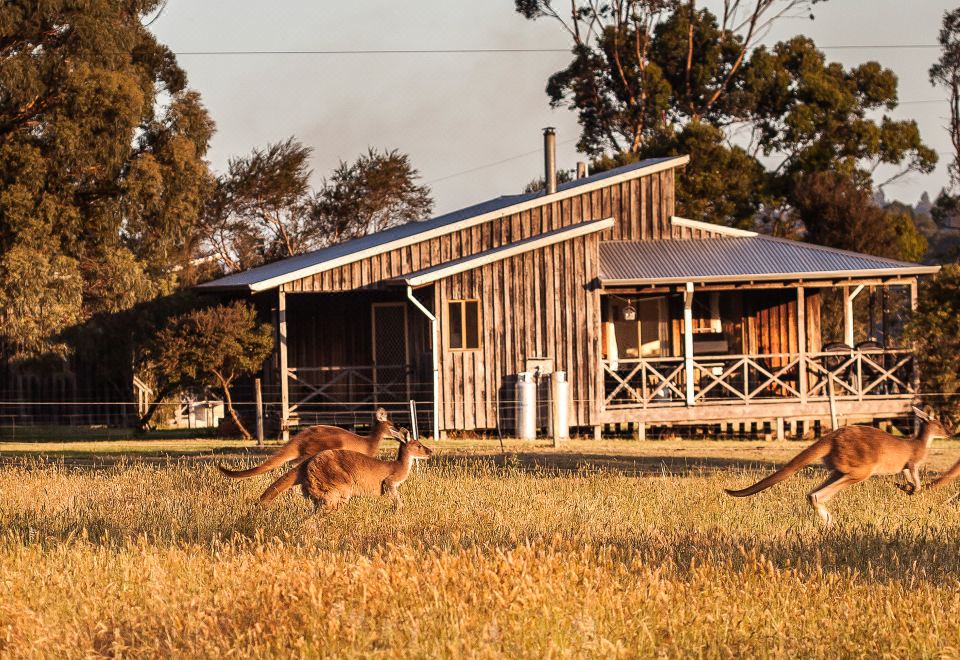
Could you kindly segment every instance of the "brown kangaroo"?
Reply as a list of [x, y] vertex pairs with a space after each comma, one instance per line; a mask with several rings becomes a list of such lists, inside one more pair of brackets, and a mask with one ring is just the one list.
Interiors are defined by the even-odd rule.
[[396, 510], [402, 508], [402, 502], [398, 489], [408, 476], [415, 458], [429, 458], [433, 451], [415, 439], [410, 439], [409, 431], [403, 429], [404, 436], [395, 461], [382, 461], [359, 453], [346, 450], [327, 450], [301, 462], [268, 487], [260, 497], [261, 504], [268, 504], [283, 492], [295, 485], [300, 485], [304, 496], [313, 501], [315, 510], [332, 511], [355, 496], [375, 496], [388, 495], [393, 499]]
[[847, 426], [831, 432], [801, 452], [782, 468], [753, 485], [740, 490], [725, 489], [727, 493], [736, 497], [750, 496], [779, 483], [804, 467], [821, 458], [831, 472], [824, 482], [808, 494], [808, 500], [828, 526], [832, 523], [832, 517], [824, 505], [839, 492], [874, 475], [894, 474], [902, 471], [909, 484], [902, 489], [912, 495], [921, 488], [918, 467], [926, 461], [929, 448], [934, 439], [947, 437], [951, 435], [943, 425], [932, 419], [925, 419], [917, 436], [910, 438], [897, 437], [871, 427], [859, 426]]
[[[960, 459], [946, 471], [928, 485], [928, 489], [936, 489], [946, 485], [956, 479], [960, 474]], [[958, 496], [955, 495], [952, 499]]]
[[368, 436], [360, 436], [339, 427], [323, 425], [313, 426], [298, 433], [263, 463], [253, 468], [242, 470], [231, 470], [221, 466], [217, 466], [223, 474], [233, 479], [244, 479], [265, 473], [289, 461], [308, 458], [322, 451], [334, 449], [348, 450], [370, 456], [376, 456], [383, 438], [391, 437], [401, 441], [404, 436], [389, 420], [385, 409], [379, 407], [375, 414], [375, 425]]

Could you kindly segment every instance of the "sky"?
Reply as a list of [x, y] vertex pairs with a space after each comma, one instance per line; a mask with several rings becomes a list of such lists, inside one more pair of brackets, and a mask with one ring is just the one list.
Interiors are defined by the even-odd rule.
[[[353, 0], [349, 2], [318, 2], [314, 0], [171, 0], [152, 28], [160, 40], [174, 50], [194, 89], [199, 91], [218, 127], [208, 155], [215, 170], [223, 171], [229, 158], [293, 135], [313, 149], [312, 164], [316, 184], [342, 160], [351, 161], [370, 147], [405, 151], [432, 190], [438, 214], [503, 194], [519, 193], [528, 181], [542, 175], [542, 127], [557, 127], [558, 165], [568, 170], [585, 157], [574, 150], [579, 133], [574, 111], [550, 108], [544, 88], [549, 75], [565, 66], [571, 57], [565, 53], [293, 55], [210, 55], [210, 51], [414, 49], [567, 48], [570, 44], [560, 26], [551, 20], [528, 21], [515, 12], [513, 0]], [[934, 48], [870, 48], [876, 45], [935, 44], [943, 12], [956, 6], [953, 0], [831, 0], [814, 6], [815, 20], [796, 18], [779, 22], [763, 41], [768, 44], [801, 33], [813, 38], [831, 60], [850, 66], [874, 59], [898, 74], [901, 105], [890, 113], [893, 118], [916, 118], [925, 142], [941, 154], [934, 174], [906, 176], [885, 188], [887, 198], [914, 204], [925, 190], [934, 196], [946, 182], [946, 165], [951, 148], [948, 134], [946, 93], [929, 85], [927, 71], [939, 52]], [[891, 172], [880, 170], [874, 179], [884, 180]]]

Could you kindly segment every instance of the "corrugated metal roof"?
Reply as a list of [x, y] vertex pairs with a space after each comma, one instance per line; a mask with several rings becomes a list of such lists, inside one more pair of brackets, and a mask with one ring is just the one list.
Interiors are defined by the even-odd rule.
[[360, 238], [237, 273], [198, 286], [203, 290], [266, 290], [288, 281], [326, 270], [407, 244], [413, 239], [424, 240], [427, 234], [442, 235], [489, 214], [507, 215], [518, 205], [529, 203], [535, 207], [537, 198], [551, 201], [578, 193], [578, 189], [601, 187], [610, 179], [622, 176], [642, 176], [645, 170], [662, 169], [675, 160], [675, 167], [686, 163], [688, 158], [684, 156], [646, 159], [637, 163], [613, 169], [560, 185], [557, 192], [549, 197], [540, 192], [503, 196], [423, 221], [409, 223]]
[[766, 236], [680, 240], [634, 241], [613, 241], [600, 243], [600, 279], [606, 284], [634, 284], [718, 281], [741, 281], [795, 279], [812, 279], [877, 275], [910, 275], [936, 272], [940, 267], [931, 267]]
[[480, 266], [543, 247], [611, 228], [615, 225], [613, 217], [600, 220], [589, 221], [563, 227], [489, 250], [420, 270], [391, 280], [393, 283], [419, 286], [439, 280], [454, 274], [471, 270]]

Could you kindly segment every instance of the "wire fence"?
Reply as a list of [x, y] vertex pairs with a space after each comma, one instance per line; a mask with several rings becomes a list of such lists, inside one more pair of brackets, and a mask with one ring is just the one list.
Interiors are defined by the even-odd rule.
[[[140, 422], [144, 412], [142, 404], [125, 401], [59, 401], [53, 402], [8, 400], [0, 402], [0, 441], [43, 439], [55, 440], [128, 438], [143, 432]], [[396, 425], [413, 428], [410, 400], [394, 397], [390, 399], [367, 398], [350, 401], [309, 401], [292, 404], [289, 416], [291, 429], [322, 424], [364, 431], [372, 425], [376, 409], [383, 407]], [[210, 399], [157, 403], [146, 437], [236, 437], [240, 434], [222, 400]], [[681, 428], [693, 435], [763, 436], [775, 432], [774, 420], [759, 407], [751, 419], [722, 422], [663, 424], [664, 428]], [[513, 434], [519, 400], [511, 398], [497, 400], [495, 404], [496, 417], [492, 428], [476, 432], [506, 436]], [[261, 407], [265, 439], [276, 439], [281, 435], [282, 406], [269, 388]], [[422, 434], [431, 435], [433, 427], [433, 400], [430, 392], [418, 390], [413, 398], [417, 426]], [[251, 434], [257, 434], [257, 402], [245, 398], [233, 404], [242, 423]], [[604, 435], [631, 437], [637, 435], [638, 423], [620, 423], [603, 425]], [[925, 392], [915, 396], [918, 404], [956, 399], [960, 393]], [[910, 412], [876, 416], [895, 420], [906, 427], [910, 420]], [[811, 419], [801, 424], [801, 434], [808, 433], [815, 425], [818, 433], [823, 420]], [[571, 399], [570, 406], [594, 406], [597, 402], [585, 399]], [[445, 401], [447, 408], [465, 404], [465, 399]], [[585, 435], [592, 435], [592, 428], [578, 430]], [[677, 431], [666, 431], [661, 435], [671, 435]], [[540, 420], [545, 419], [545, 413], [540, 411]], [[638, 413], [638, 420], [646, 416]]]

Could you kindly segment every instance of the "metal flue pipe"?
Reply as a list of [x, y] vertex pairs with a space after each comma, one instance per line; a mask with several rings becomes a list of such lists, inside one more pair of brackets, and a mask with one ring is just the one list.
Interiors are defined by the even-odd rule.
[[544, 182], [545, 186], [544, 190], [547, 195], [555, 193], [557, 189], [556, 160], [556, 148], [555, 129], [552, 127], [547, 127], [543, 129], [544, 143], [544, 163], [545, 171]]

